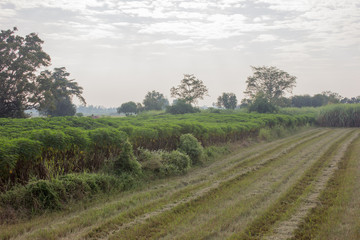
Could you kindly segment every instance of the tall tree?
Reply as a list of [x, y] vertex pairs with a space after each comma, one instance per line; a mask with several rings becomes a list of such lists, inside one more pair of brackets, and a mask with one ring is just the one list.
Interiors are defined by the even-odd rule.
[[168, 101], [164, 96], [164, 95], [159, 92], [157, 92], [153, 90], [152, 92], [148, 92], [146, 95], [144, 100], [143, 101], [144, 108], [146, 111], [151, 110], [161, 110], [165, 109], [166, 106], [170, 104], [169, 103]]
[[216, 105], [219, 107], [223, 107], [227, 109], [235, 109], [237, 105], [237, 99], [235, 94], [233, 93], [223, 93], [222, 96], [220, 96], [218, 97]]
[[286, 92], [292, 93], [292, 89], [296, 84], [296, 77], [291, 75], [286, 72], [275, 67], [269, 67], [265, 66], [259, 67], [253, 67], [252, 65], [253, 76], [248, 77], [247, 82], [246, 80], [247, 86], [246, 90], [244, 93], [249, 96], [251, 100], [255, 99], [261, 93], [261, 97], [268, 99], [269, 102], [273, 104], [278, 104], [279, 100], [285, 95]]
[[63, 66], [62, 68], [55, 68], [53, 73], [47, 70], [42, 72], [37, 79], [39, 100], [40, 104], [38, 109], [41, 113], [45, 115], [58, 116], [73, 116], [76, 112], [76, 108], [72, 101], [73, 96], [75, 96], [80, 100], [82, 104], [86, 105], [85, 100], [82, 95], [84, 89], [78, 85], [78, 83], [73, 80], [68, 79], [70, 75]]
[[15, 28], [12, 30], [2, 30], [0, 34], [0, 117], [26, 117], [24, 111], [36, 107], [38, 99], [36, 95], [36, 72], [41, 67], [50, 65], [50, 56], [43, 51], [41, 46], [43, 42], [35, 33], [31, 33], [25, 37], [18, 36], [14, 34], [17, 29]]
[[176, 87], [172, 87], [170, 90], [171, 92], [171, 96], [185, 101], [185, 102], [190, 104], [195, 103], [199, 100], [197, 99], [203, 99], [203, 97], [207, 95], [208, 91], [207, 87], [204, 85], [203, 81], [197, 79], [194, 75], [190, 74], [184, 74], [184, 78], [182, 79], [180, 84]]

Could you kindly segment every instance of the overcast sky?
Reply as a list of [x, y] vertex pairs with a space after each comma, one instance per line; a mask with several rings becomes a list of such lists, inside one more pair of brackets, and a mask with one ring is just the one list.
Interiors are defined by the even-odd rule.
[[52, 68], [64, 66], [84, 90], [84, 96], [89, 104], [116, 107], [127, 101], [141, 102], [148, 91], [155, 90], [160, 92], [170, 99], [170, 88], [179, 84], [184, 74], [193, 74], [208, 86], [210, 96], [199, 102], [199, 106], [206, 105], [210, 106], [222, 92], [234, 92], [240, 100], [246, 87], [246, 78], [252, 74], [250, 66], [275, 66], [297, 77], [297, 85], [294, 89], [293, 94], [315, 94], [327, 90], [337, 92], [346, 97], [360, 96], [360, 0], [354, 0], [206, 0], [153, 0], [4, 0], [0, 0], [0, 30], [6, 30], [15, 26], [20, 30], [16, 33], [23, 36], [35, 31], [44, 42], [43, 48], [52, 58]]

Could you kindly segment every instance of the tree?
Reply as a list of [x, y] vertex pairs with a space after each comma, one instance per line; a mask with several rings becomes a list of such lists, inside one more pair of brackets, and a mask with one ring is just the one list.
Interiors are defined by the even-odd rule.
[[136, 114], [138, 112], [138, 108], [136, 103], [132, 101], [128, 101], [130, 102], [123, 103], [118, 109], [117, 107], [117, 112], [120, 113], [125, 113], [127, 117], [128, 116], [131, 114]]
[[253, 76], [248, 77], [247, 82], [246, 80], [247, 86], [246, 90], [244, 93], [249, 96], [252, 101], [258, 94], [262, 93], [264, 98], [265, 98], [271, 103], [277, 105], [279, 101], [279, 99], [285, 95], [285, 91], [291, 93], [293, 88], [296, 84], [296, 77], [291, 75], [286, 72], [279, 69], [275, 67], [265, 67], [267, 66], [259, 67], [253, 67], [252, 65]]
[[271, 103], [267, 97], [262, 93], [259, 93], [259, 94], [255, 96], [255, 98], [249, 106], [248, 108], [249, 112], [253, 112], [254, 111], [260, 113], [272, 113], [277, 111], [277, 109], [275, 105]]
[[340, 102], [342, 98], [343, 97], [339, 94], [334, 92], [329, 91], [326, 91], [322, 92], [322, 96], [323, 94], [327, 99], [327, 104], [333, 104], [340, 103]]
[[220, 96], [218, 97], [216, 105], [219, 107], [223, 107], [227, 109], [235, 109], [237, 105], [237, 99], [235, 94], [233, 93], [223, 93], [222, 96]]
[[291, 99], [292, 106], [300, 108], [301, 107], [308, 107], [312, 106], [313, 102], [313, 97], [312, 97], [309, 95], [295, 95], [297, 96], [293, 96]]
[[171, 106], [167, 106], [166, 108], [166, 112], [172, 114], [178, 114], [193, 113], [200, 112], [200, 110], [199, 109], [194, 107], [189, 103], [188, 103], [183, 100], [178, 100]]
[[168, 100], [164, 97], [164, 95], [160, 93], [153, 90], [152, 92], [148, 92], [146, 95], [144, 100], [143, 101], [144, 108], [146, 111], [151, 110], [162, 110], [169, 104]]
[[43, 51], [41, 46], [43, 42], [35, 33], [31, 33], [24, 38], [24, 37], [14, 35], [16, 28], [12, 30], [2, 30], [0, 34], [0, 117], [26, 117], [25, 110], [31, 109], [37, 106], [36, 85], [36, 72], [41, 67], [50, 65], [50, 56]]
[[70, 75], [63, 66], [62, 68], [55, 68], [53, 73], [48, 70], [41, 72], [40, 76], [38, 76], [37, 80], [39, 95], [38, 93], [40, 105], [38, 109], [43, 115], [60, 116], [73, 116], [76, 112], [76, 108], [72, 101], [72, 97], [75, 96], [80, 100], [82, 104], [86, 105], [85, 99], [82, 96], [83, 88], [79, 86], [77, 82], [67, 79]]
[[176, 87], [172, 87], [170, 90], [171, 92], [171, 96], [185, 101], [185, 102], [190, 104], [195, 103], [196, 103], [198, 99], [203, 99], [203, 97], [207, 95], [208, 91], [207, 87], [204, 85], [203, 81], [197, 79], [194, 75], [190, 74], [184, 74], [184, 78], [182, 79], [180, 84]]

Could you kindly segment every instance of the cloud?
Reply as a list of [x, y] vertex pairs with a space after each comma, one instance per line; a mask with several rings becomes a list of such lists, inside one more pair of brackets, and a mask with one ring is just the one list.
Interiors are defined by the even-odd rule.
[[278, 40], [278, 37], [274, 35], [270, 34], [261, 34], [257, 36], [253, 41], [254, 42], [266, 42]]

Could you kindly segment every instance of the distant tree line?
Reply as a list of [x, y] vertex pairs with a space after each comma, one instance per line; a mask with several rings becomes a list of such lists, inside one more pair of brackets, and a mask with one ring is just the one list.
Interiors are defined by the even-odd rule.
[[[50, 56], [42, 50], [43, 41], [35, 33], [31, 33], [25, 37], [15, 35], [17, 28], [11, 30], [2, 30], [0, 34], [0, 117], [27, 117], [30, 110], [36, 110], [43, 116], [73, 116], [76, 112], [76, 107], [72, 102], [73, 97], [78, 98], [82, 104], [86, 105], [82, 88], [73, 79], [69, 79], [69, 74], [64, 67], [56, 68], [52, 71], [48, 70], [39, 71], [44, 67], [49, 66], [51, 61]], [[250, 112], [254, 111], [262, 113], [271, 112], [276, 112], [279, 107], [317, 107], [337, 103], [360, 103], [360, 97], [344, 98], [336, 93], [328, 91], [313, 95], [296, 95], [288, 98], [284, 96], [288, 93], [292, 94], [292, 90], [296, 85], [296, 77], [274, 66], [252, 66], [253, 75], [248, 77], [246, 81], [247, 86], [244, 92], [246, 96], [239, 105], [235, 93], [223, 93], [218, 98], [214, 106], [225, 109], [233, 109], [240, 107], [247, 107]], [[164, 110], [168, 113], [176, 114], [191, 113], [201, 111], [192, 105], [208, 95], [208, 90], [203, 81], [191, 74], [184, 74], [180, 84], [170, 89], [171, 97], [176, 98], [171, 106], [163, 94], [154, 90], [147, 93], [141, 104], [131, 101], [123, 103], [115, 111], [127, 115], [136, 114], [145, 111], [157, 111]], [[89, 109], [79, 107], [78, 110], [80, 114]], [[99, 108], [96, 112], [101, 112]]]

